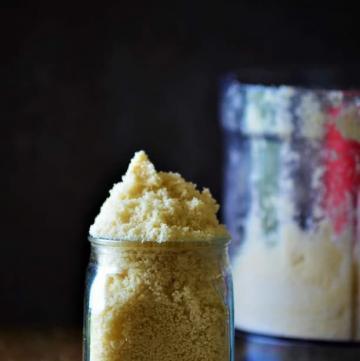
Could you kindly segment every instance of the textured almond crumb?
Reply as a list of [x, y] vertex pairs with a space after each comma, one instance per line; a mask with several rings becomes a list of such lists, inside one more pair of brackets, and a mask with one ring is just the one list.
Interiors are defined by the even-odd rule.
[[224, 226], [220, 224], [216, 216], [219, 206], [213, 198], [207, 188], [202, 191], [197, 190], [196, 185], [185, 181], [179, 174], [170, 172], [157, 172], [144, 151], [138, 151], [135, 155], [130, 164], [126, 174], [122, 177], [122, 182], [116, 183], [110, 192], [110, 196], [104, 203], [99, 214], [90, 228], [90, 235], [94, 237], [108, 238], [125, 240], [148, 241], [157, 242], [195, 240], [208, 240], [216, 238], [230, 238]]
[[90, 361], [229, 361], [229, 316], [225, 300], [225, 279], [222, 273], [227, 263], [226, 254], [213, 248], [197, 250], [191, 249], [167, 250], [159, 246], [151, 250], [123, 250], [119, 247], [101, 255], [99, 259], [100, 267], [107, 267], [107, 271], [95, 279], [90, 296], [91, 317], [90, 322]]

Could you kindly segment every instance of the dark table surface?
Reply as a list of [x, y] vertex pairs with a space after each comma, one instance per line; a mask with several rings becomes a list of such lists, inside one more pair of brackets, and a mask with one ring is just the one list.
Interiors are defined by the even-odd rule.
[[41, 329], [35, 330], [31, 329], [9, 329], [0, 331], [0, 361], [81, 361], [81, 356], [82, 352], [81, 345], [81, 331], [72, 329]]
[[[81, 361], [82, 353], [82, 339], [81, 330], [77, 329], [66, 329], [55, 328], [51, 329], [4, 329], [0, 331], [0, 361]], [[285, 340], [281, 340], [254, 336], [238, 335], [235, 344], [235, 361], [353, 361], [360, 361], [360, 344], [335, 344], [299, 342], [290, 342]]]

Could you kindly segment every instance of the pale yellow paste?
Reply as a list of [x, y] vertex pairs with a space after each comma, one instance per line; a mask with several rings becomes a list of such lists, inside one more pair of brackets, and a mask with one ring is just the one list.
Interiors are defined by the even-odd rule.
[[144, 151], [136, 153], [130, 164], [127, 173], [122, 177], [122, 182], [115, 184], [94, 223], [90, 228], [90, 235], [97, 237], [139, 241], [143, 242], [150, 241], [156, 242], [196, 240], [210, 240], [216, 238], [229, 238], [229, 234], [223, 225], [219, 224], [216, 214], [219, 207], [207, 188], [200, 192], [193, 183], [187, 182], [178, 173], [166, 172], [157, 172]]

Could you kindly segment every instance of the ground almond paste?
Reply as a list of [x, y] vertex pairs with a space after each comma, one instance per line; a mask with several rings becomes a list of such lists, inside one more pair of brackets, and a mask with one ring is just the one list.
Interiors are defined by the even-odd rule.
[[216, 215], [219, 207], [208, 190], [198, 191], [194, 184], [185, 181], [179, 174], [157, 172], [144, 152], [137, 152], [134, 157], [121, 183], [115, 184], [90, 230], [91, 237], [118, 239], [125, 247], [104, 247], [99, 249], [98, 272], [90, 290], [90, 361], [160, 361], [164, 360], [181, 361], [229, 361], [229, 345], [228, 312], [224, 299], [226, 283], [223, 273], [227, 265], [226, 253], [220, 248], [199, 245], [204, 243], [210, 245], [216, 240], [230, 238], [225, 227], [219, 224]]
[[154, 166], [149, 160], [145, 152], [141, 151], [136, 153], [130, 164], [127, 172], [120, 183], [115, 184], [110, 192], [110, 196], [103, 205], [99, 214], [90, 228], [90, 235], [96, 237], [112, 238], [124, 240], [163, 242], [188, 240], [192, 241], [201, 240], [210, 240], [214, 238], [229, 238], [228, 234], [224, 226], [219, 224], [216, 214], [219, 207], [207, 188], [202, 191], [198, 191], [193, 183], [187, 182], [177, 173], [167, 172], [157, 172]]

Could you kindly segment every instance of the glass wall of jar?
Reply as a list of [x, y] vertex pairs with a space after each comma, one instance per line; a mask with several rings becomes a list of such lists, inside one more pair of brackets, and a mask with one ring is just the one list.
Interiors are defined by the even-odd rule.
[[222, 99], [221, 118], [225, 139], [225, 197], [224, 208], [225, 222], [232, 233], [233, 241], [230, 254], [233, 270], [235, 305], [235, 325], [237, 329], [270, 335], [311, 339], [334, 340], [360, 340], [359, 245], [360, 139], [360, 94], [355, 92], [332, 90], [320, 90], [289, 86], [271, 86], [243, 84], [234, 77], [230, 77], [225, 84]]
[[233, 361], [233, 320], [232, 283], [229, 267], [227, 248], [227, 242], [219, 239], [213, 243], [205, 242], [178, 242], [168, 243], [115, 241], [91, 238], [91, 257], [88, 269], [86, 285], [84, 329], [84, 360], [89, 361], [141, 360], [152, 361], [170, 360], [175, 361], [191, 360], [222, 361]]

